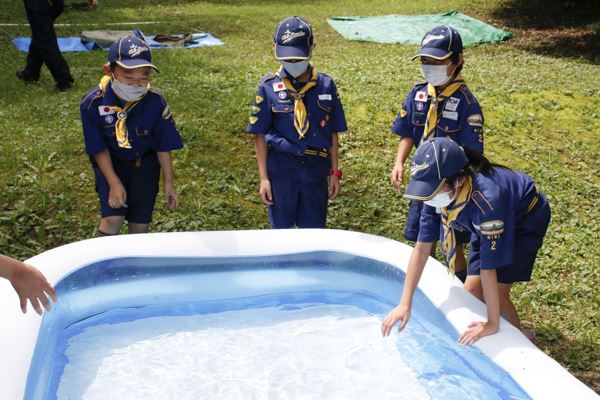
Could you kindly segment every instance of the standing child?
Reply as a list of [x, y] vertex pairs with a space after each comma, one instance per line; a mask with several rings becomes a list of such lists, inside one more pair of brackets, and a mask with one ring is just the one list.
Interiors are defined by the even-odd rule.
[[145, 42], [135, 37], [123, 37], [110, 47], [108, 56], [110, 76], [103, 77], [100, 83], [86, 94], [81, 105], [81, 114], [86, 150], [90, 158], [96, 178], [96, 185], [101, 207], [101, 221], [97, 232], [98, 236], [117, 235], [126, 219], [129, 233], [148, 233], [159, 185], [160, 172], [162, 168], [166, 202], [171, 209], [178, 207], [178, 198], [174, 187], [171, 151], [182, 148], [183, 143], [165, 99], [159, 90], [149, 85], [151, 70], [159, 71], [151, 62], [151, 50]]
[[324, 228], [326, 223], [328, 199], [336, 197], [339, 192], [342, 171], [338, 169], [338, 133], [347, 130], [344, 113], [336, 86], [330, 77], [320, 72], [309, 62], [314, 47], [312, 27], [305, 19], [294, 16], [282, 20], [277, 26], [274, 37], [274, 56], [282, 66], [277, 72], [265, 75], [259, 82], [247, 129], [254, 137], [260, 181], [259, 191], [261, 199], [268, 207], [270, 224], [274, 228]]
[[[446, 138], [436, 138], [421, 145], [414, 156], [411, 166], [411, 178], [404, 195], [407, 199], [424, 201], [428, 205], [434, 204], [441, 209], [444, 233], [443, 250], [450, 272], [455, 268], [457, 243], [454, 232], [459, 229], [472, 233], [467, 277], [464, 288], [486, 303], [487, 321], [473, 321], [458, 339], [462, 345], [470, 344], [482, 337], [498, 332], [500, 314], [517, 328], [521, 329], [519, 318], [514, 305], [510, 299], [510, 291], [513, 283], [530, 280], [534, 263], [550, 222], [550, 207], [545, 197], [538, 189], [534, 181], [526, 174], [493, 164], [476, 151], [461, 147], [455, 142]], [[414, 294], [433, 244], [429, 238], [438, 228], [434, 207], [425, 207], [421, 219], [421, 230], [410, 258], [400, 303], [384, 319], [381, 329], [384, 336], [389, 335], [394, 324], [400, 320], [399, 332], [404, 328], [410, 317]]]
[[[447, 26], [438, 26], [426, 33], [421, 41], [421, 49], [413, 58], [420, 57], [422, 72], [426, 80], [416, 84], [408, 94], [392, 127], [392, 132], [401, 137], [394, 166], [390, 178], [393, 187], [398, 189], [404, 175], [403, 166], [413, 147], [418, 148], [420, 144], [435, 137], [446, 137], [483, 154], [483, 115], [479, 104], [460, 75], [464, 62], [462, 41], [460, 35], [454, 28]], [[416, 242], [419, 233], [419, 221], [423, 202], [411, 200], [405, 228], [405, 239]], [[461, 245], [457, 249], [457, 274], [464, 282], [465, 262]], [[468, 243], [470, 235], [458, 231], [457, 239], [461, 243]], [[440, 236], [436, 233], [431, 239], [434, 243]]]

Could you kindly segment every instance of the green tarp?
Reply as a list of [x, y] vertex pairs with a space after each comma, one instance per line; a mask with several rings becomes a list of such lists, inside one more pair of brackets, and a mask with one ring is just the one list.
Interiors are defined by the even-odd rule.
[[456, 11], [451, 11], [443, 14], [421, 15], [390, 15], [369, 17], [365, 16], [332, 17], [328, 18], [328, 22], [340, 35], [349, 40], [370, 41], [382, 43], [415, 44], [420, 44], [423, 35], [432, 28], [439, 25], [450, 25], [460, 33], [464, 46], [468, 45], [507, 40], [512, 37], [512, 33], [502, 30]]

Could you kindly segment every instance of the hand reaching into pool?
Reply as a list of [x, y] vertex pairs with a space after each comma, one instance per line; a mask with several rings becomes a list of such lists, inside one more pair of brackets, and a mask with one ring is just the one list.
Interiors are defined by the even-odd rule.
[[383, 337], [389, 336], [394, 325], [399, 321], [401, 321], [397, 332], [401, 332], [409, 321], [411, 313], [411, 307], [400, 304], [396, 307], [390, 311], [384, 319], [381, 326], [381, 332]]
[[488, 321], [484, 322], [479, 321], [475, 321], [470, 323], [467, 330], [463, 332], [459, 339], [459, 343], [462, 345], [468, 345], [473, 343], [482, 337], [490, 335], [495, 334], [499, 329], [497, 324], [493, 324]]
[[37, 313], [41, 315], [42, 311], [40, 302], [48, 312], [51, 308], [51, 306], [48, 295], [56, 302], [57, 296], [53, 288], [41, 272], [34, 267], [12, 258], [0, 254], [0, 276], [8, 279], [19, 296], [21, 309], [24, 314], [27, 310], [27, 299], [29, 301]]

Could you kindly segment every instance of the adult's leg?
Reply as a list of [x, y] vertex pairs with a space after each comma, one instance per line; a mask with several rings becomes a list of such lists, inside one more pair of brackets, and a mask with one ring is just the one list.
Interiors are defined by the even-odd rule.
[[72, 83], [73, 79], [66, 61], [59, 50], [56, 33], [54, 29], [54, 21], [56, 17], [50, 14], [28, 11], [28, 17], [32, 32], [32, 43], [36, 52], [33, 57], [38, 57], [45, 63], [57, 84], [62, 84], [66, 85]]
[[[32, 37], [27, 55], [25, 68], [17, 73], [17, 76], [21, 79], [27, 82], [34, 82], [39, 79], [43, 60], [40, 50], [37, 45], [37, 34], [38, 30], [36, 24], [37, 24], [37, 20], [35, 16], [35, 11], [31, 10], [26, 4], [25, 6], [26, 12], [32, 33]], [[35, 29], [36, 34], [33, 33]]]

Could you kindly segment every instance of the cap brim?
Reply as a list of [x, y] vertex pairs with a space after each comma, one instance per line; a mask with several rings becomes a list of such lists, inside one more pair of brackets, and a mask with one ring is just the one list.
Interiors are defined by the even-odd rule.
[[417, 54], [412, 57], [412, 60], [416, 59], [415, 58], [423, 56], [433, 58], [439, 60], [443, 60], [451, 56], [452, 55], [452, 51], [448, 52], [441, 49], [433, 48], [422, 48]]
[[144, 67], [149, 67], [153, 68], [156, 72], [160, 73], [160, 71], [157, 67], [145, 60], [119, 60], [115, 62], [120, 66], [126, 69], [132, 69]]
[[310, 50], [303, 49], [298, 47], [286, 46], [275, 44], [275, 58], [279, 60], [293, 59], [306, 60], [310, 59], [311, 53], [310, 55]]
[[426, 201], [432, 199], [440, 191], [446, 180], [446, 178], [442, 178], [441, 180], [437, 180], [421, 181], [412, 179], [407, 186], [403, 197], [411, 200]]

